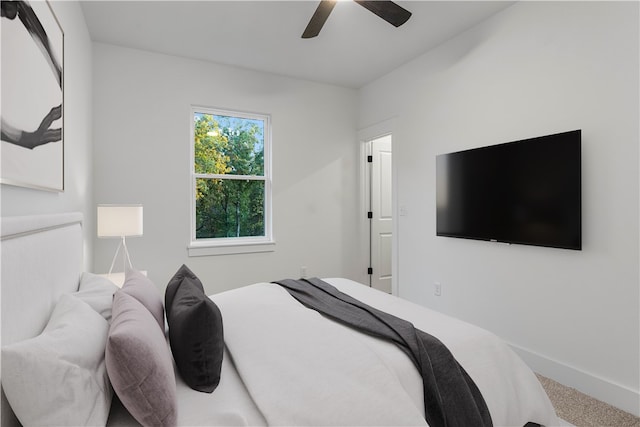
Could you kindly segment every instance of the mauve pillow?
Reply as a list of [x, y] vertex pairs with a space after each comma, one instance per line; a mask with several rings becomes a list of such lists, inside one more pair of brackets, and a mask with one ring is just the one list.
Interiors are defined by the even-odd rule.
[[122, 291], [127, 294], [133, 297], [146, 307], [156, 320], [164, 334], [165, 329], [164, 318], [164, 309], [161, 294], [158, 289], [148, 277], [140, 272], [135, 270], [128, 270], [125, 274], [125, 280], [123, 284]]
[[163, 333], [157, 326], [153, 317], [141, 303], [121, 290], [114, 294], [112, 313], [112, 321], [107, 341], [105, 356], [107, 371], [114, 390], [125, 407], [136, 420], [145, 426], [174, 426], [177, 421], [177, 408], [175, 375], [170, 352]]
[[176, 366], [185, 383], [195, 390], [209, 393], [213, 392], [219, 383], [224, 349], [223, 326], [221, 312], [214, 302], [205, 295], [202, 284], [195, 274], [184, 264], [176, 273], [170, 281], [165, 291], [165, 301], [170, 343]]

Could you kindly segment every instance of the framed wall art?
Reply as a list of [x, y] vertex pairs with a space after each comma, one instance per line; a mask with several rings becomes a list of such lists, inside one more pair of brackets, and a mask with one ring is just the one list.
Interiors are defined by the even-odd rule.
[[64, 155], [63, 108], [64, 96], [63, 83], [64, 33], [49, 1], [9, 1], [1, 0], [1, 61], [2, 65], [1, 82], [0, 134], [0, 154], [1, 160], [0, 183], [59, 192], [64, 190]]

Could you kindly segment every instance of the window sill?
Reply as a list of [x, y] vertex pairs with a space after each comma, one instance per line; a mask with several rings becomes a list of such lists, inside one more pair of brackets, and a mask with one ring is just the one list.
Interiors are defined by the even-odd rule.
[[189, 257], [208, 256], [239, 254], [269, 252], [275, 251], [275, 241], [271, 240], [271, 241], [244, 243], [235, 242], [233, 243], [221, 243], [199, 242], [193, 242], [187, 247]]

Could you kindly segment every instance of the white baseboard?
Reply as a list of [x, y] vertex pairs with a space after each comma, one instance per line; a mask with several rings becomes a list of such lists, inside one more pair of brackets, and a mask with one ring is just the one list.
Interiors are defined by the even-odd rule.
[[640, 418], [640, 391], [631, 389], [627, 387], [598, 377], [570, 366], [510, 343], [512, 348], [533, 371], [560, 383], [632, 414]]

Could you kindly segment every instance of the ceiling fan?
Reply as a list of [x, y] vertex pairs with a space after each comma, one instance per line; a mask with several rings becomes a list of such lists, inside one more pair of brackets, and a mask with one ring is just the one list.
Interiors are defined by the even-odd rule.
[[[411, 13], [402, 7], [391, 1], [385, 1], [377, 0], [373, 1], [355, 0], [354, 1], [383, 19], [396, 27], [398, 27], [405, 23], [410, 17]], [[317, 36], [335, 5], [338, 0], [321, 0], [317, 8], [302, 35], [302, 38], [312, 38]]]

